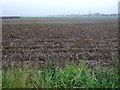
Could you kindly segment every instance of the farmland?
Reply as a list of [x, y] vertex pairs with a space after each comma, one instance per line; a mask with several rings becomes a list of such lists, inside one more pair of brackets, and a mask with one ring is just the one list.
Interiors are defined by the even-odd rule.
[[102, 65], [116, 65], [117, 62], [118, 34], [117, 18], [87, 18], [73, 18], [68, 17], [70, 18], [32, 18], [12, 19], [7, 19], [3, 20], [2, 33], [2, 42], [3, 48], [2, 52], [3, 68], [5, 68], [7, 64], [11, 64], [9, 63], [14, 62], [19, 65], [22, 64], [20, 63], [25, 61], [32, 64], [34, 66], [38, 67], [42, 64], [43, 64], [47, 61], [51, 60], [55, 60], [57, 66], [62, 67], [67, 63], [71, 64], [72, 63], [80, 63], [78, 62], [83, 61], [86, 63], [91, 67], [97, 64], [102, 63]]

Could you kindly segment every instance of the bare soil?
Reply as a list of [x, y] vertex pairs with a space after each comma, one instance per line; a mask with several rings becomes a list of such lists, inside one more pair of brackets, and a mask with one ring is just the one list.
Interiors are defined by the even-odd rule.
[[117, 23], [111, 22], [113, 23], [72, 23], [66, 24], [68, 23], [60, 24], [46, 24], [42, 23], [42, 24], [29, 23], [25, 24], [24, 22], [20, 24], [18, 20], [16, 25], [14, 20], [14, 24], [7, 23], [6, 25], [4, 21], [2, 32], [3, 37], [2, 42], [3, 48], [2, 55], [3, 65], [3, 69], [8, 64], [11, 62], [15, 61], [16, 65], [24, 61], [29, 62], [33, 65], [38, 66], [48, 60], [55, 60], [57, 65], [61, 67], [65, 65], [66, 62], [77, 63], [81, 61], [81, 60], [86, 62], [87, 63], [92, 66], [98, 64], [98, 63], [102, 63], [105, 65], [114, 65], [116, 64], [118, 44], [118, 28]]

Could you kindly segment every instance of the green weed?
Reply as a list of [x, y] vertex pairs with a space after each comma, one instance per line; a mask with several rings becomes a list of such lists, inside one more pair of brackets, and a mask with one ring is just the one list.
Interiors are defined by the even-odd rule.
[[51, 63], [50, 62], [48, 66], [44, 66], [42, 67], [38, 70], [28, 65], [24, 65], [24, 67], [20, 68], [16, 68], [12, 67], [5, 71], [3, 69], [2, 76], [2, 88], [118, 88], [120, 87], [118, 81], [118, 69], [115, 67], [105, 67], [97, 66], [93, 69], [88, 68], [86, 64], [82, 62], [78, 65], [66, 65], [64, 69], [58, 68], [55, 64]]

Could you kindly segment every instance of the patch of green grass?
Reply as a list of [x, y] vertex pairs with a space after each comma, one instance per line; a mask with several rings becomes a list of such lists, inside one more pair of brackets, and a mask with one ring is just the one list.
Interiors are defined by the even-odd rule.
[[55, 64], [50, 64], [49, 67], [47, 66], [42, 67], [38, 70], [33, 68], [28, 65], [23, 66], [25, 67], [14, 69], [16, 68], [12, 67], [5, 71], [3, 69], [2, 78], [2, 88], [117, 88], [119, 87], [118, 78], [118, 71], [116, 67], [105, 67], [97, 66], [93, 69], [88, 68], [86, 64], [82, 62], [78, 65], [66, 65], [64, 69], [59, 68], [54, 65]]
[[0, 70], [0, 89], [2, 89], [2, 70]]

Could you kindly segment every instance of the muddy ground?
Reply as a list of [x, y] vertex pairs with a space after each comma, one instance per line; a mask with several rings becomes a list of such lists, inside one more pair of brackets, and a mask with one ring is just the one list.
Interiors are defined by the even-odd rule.
[[3, 47], [2, 54], [2, 59], [3, 69], [8, 64], [9, 64], [14, 61], [15, 61], [17, 65], [24, 61], [29, 62], [33, 65], [38, 66], [45, 63], [46, 61], [53, 60], [55, 61], [57, 65], [61, 67], [65, 65], [65, 63], [77, 63], [81, 61], [84, 61], [91, 66], [93, 66], [99, 63], [101, 63], [104, 65], [114, 65], [116, 64], [118, 45], [118, 27], [116, 21], [109, 22], [109, 19], [108, 21], [104, 21], [104, 23], [99, 23], [99, 20], [97, 21], [98, 23], [69, 23], [59, 24], [61, 23], [50, 24], [38, 23], [40, 24], [32, 23], [23, 23], [19, 21], [19, 20], [11, 24], [10, 25], [10, 20], [7, 21], [9, 22], [5, 24], [6, 21], [3, 21], [2, 32], [2, 43]]

